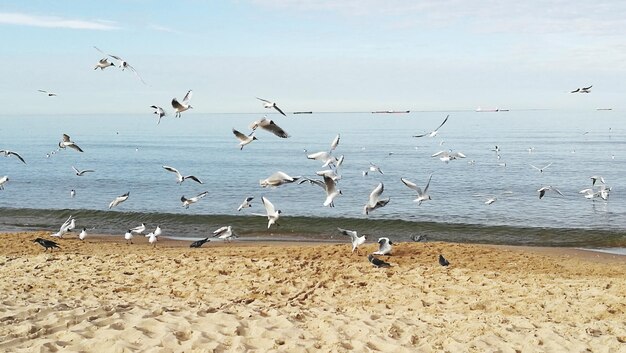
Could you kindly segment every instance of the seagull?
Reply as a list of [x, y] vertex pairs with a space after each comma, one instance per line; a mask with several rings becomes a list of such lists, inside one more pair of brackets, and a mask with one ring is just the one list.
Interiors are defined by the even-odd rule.
[[109, 209], [110, 209], [127, 200], [129, 196], [129, 192], [115, 198], [109, 205]]
[[75, 219], [73, 218], [71, 218], [70, 223], [67, 228], [67, 231], [70, 232], [74, 229], [75, 229]]
[[605, 181], [603, 177], [595, 175], [590, 177], [591, 181], [592, 179], [592, 185], [595, 185], [596, 181], [598, 181], [598, 180], [603, 184], [605, 184]]
[[275, 135], [281, 138], [286, 138], [290, 137], [289, 134], [277, 125], [275, 124], [273, 120], [270, 120], [265, 117], [260, 120], [255, 121], [250, 125], [250, 129], [255, 130], [259, 127], [274, 134]]
[[85, 228], [83, 228], [79, 235], [79, 239], [82, 240], [84, 240], [87, 234], [87, 229]]
[[484, 204], [489, 205], [490, 205], [497, 201], [497, 198], [495, 197], [491, 197], [487, 199], [484, 203]]
[[75, 197], [76, 193], [76, 192], [73, 188], [70, 192], [70, 197], [73, 198]]
[[240, 141], [239, 146], [240, 144], [240, 150], [242, 150], [244, 146], [249, 144], [253, 141], [258, 139], [254, 135], [254, 130], [248, 135], [246, 135], [237, 130], [233, 128], [232, 131], [236, 138]]
[[379, 173], [384, 175], [383, 171], [381, 170], [379, 166], [374, 164], [371, 162], [369, 162], [370, 166], [369, 166], [368, 170], [362, 172], [363, 176], [367, 176], [369, 172], [379, 172]]
[[[122, 69], [123, 72], [126, 68], [127, 68], [131, 70], [140, 80], [142, 83], [146, 84], [134, 67], [132, 66], [126, 61], [120, 57], [115, 55], [111, 55], [103, 52], [103, 51], [98, 48], [94, 46], [95, 49], [99, 51], [103, 54], [108, 56], [118, 61], [118, 67]], [[96, 68], [98, 67], [97, 65]]]
[[125, 233], [124, 237], [127, 243], [133, 244], [132, 243], [132, 239], [134, 235], [132, 231], [130, 230], [129, 230]]
[[230, 226], [225, 226], [218, 229], [213, 232], [213, 237], [216, 237], [220, 239], [223, 239], [230, 242], [232, 238], [236, 237], [236, 234], [232, 231], [232, 227]]
[[204, 191], [206, 192], [203, 192], [194, 197], [190, 198], [185, 198], [184, 194], [180, 199], [183, 204], [181, 205], [186, 208], [189, 208], [189, 204], [190, 205], [199, 201], [199, 200], [207, 195], [208, 195], [208, 191]]
[[103, 70], [108, 67], [112, 66], [116, 66], [111, 62], [109, 62], [107, 58], [103, 58], [99, 60], [98, 64], [95, 65], [94, 70], [97, 70], [99, 67], [102, 71]]
[[39, 244], [44, 247], [46, 251], [49, 249], [60, 248], [56, 242], [49, 240], [48, 240], [41, 238], [36, 238], [36, 239], [32, 241], [35, 242]]
[[190, 245], [191, 248], [199, 248], [205, 243], [210, 241], [208, 237], [197, 241], [195, 241], [192, 243]]
[[449, 266], [450, 262], [446, 259], [440, 254], [438, 260], [440, 265], [446, 267], [444, 266]]
[[419, 135], [415, 135], [412, 137], [423, 137], [425, 136], [434, 137], [438, 134], [439, 130], [447, 121], [449, 117], [449, 115], [447, 115], [443, 122], [433, 131], [431, 132]]
[[4, 177], [0, 178], [0, 190], [4, 190], [4, 186], [9, 180], [8, 176], [2, 176]]
[[590, 89], [592, 88], [592, 84], [591, 86], [580, 88], [578, 88], [570, 92], [571, 93], [590, 93]]
[[150, 107], [154, 109], [154, 112], [152, 112], [158, 116], [158, 120], [157, 125], [159, 125], [162, 117], [164, 117], [166, 114], [163, 108], [158, 106], [153, 105]]
[[335, 150], [339, 143], [340, 139], [340, 134], [337, 134], [337, 135], [333, 140], [331, 143], [331, 146], [330, 151], [333, 152], [331, 151]]
[[372, 255], [374, 254], [369, 254], [368, 256], [368, 260], [374, 267], [379, 268], [383, 267], [382, 268], [390, 267], [392, 266], [388, 263], [380, 259]]
[[62, 238], [65, 233], [69, 231], [69, 229], [72, 224], [74, 220], [72, 216], [70, 215], [66, 221], [62, 224], [58, 232], [51, 234], [52, 237]]
[[256, 214], [254, 215], [264, 216], [268, 218], [268, 229], [270, 228], [272, 224], [276, 224], [278, 227], [279, 225], [277, 222], [280, 217], [280, 214], [283, 212], [280, 210], [276, 210], [274, 206], [266, 197], [262, 197], [262, 202], [266, 210], [266, 214]]
[[341, 228], [336, 228], [344, 235], [346, 235], [350, 236], [352, 245], [352, 252], [354, 253], [356, 249], [358, 256], [358, 247], [363, 244], [364, 244], [366, 240], [366, 235], [360, 236], [359, 237], [357, 231], [343, 229]]
[[91, 172], [95, 172], [95, 170], [79, 170], [73, 166], [72, 167], [72, 168], [77, 176], [83, 176], [85, 172], [86, 173]]
[[580, 191], [579, 190], [579, 194], [583, 194], [583, 196], [587, 199], [593, 199], [596, 197], [600, 197], [600, 192], [597, 192], [592, 189], [593, 188], [588, 188]]
[[364, 213], [367, 215], [372, 211], [378, 208], [383, 207], [388, 204], [391, 198], [382, 199], [381, 201], [380, 196], [384, 190], [384, 186], [381, 181], [370, 194], [368, 202], [364, 207]]
[[415, 242], [421, 242], [426, 241], [427, 237], [427, 235], [421, 234], [418, 235], [416, 234], [411, 236], [411, 240], [413, 240]]
[[539, 168], [531, 164], [529, 164], [531, 167], [537, 170], [541, 173], [543, 173], [545, 169], [546, 169], [552, 165], [554, 163], [552, 162], [547, 165], [541, 168]]
[[158, 224], [153, 233], [153, 234], [158, 237], [161, 236], [162, 232], [162, 230], [160, 226]]
[[152, 244], [153, 247], [156, 247], [157, 237], [154, 233], [150, 233], [145, 236], [149, 238], [148, 240], [150, 244]]
[[341, 177], [338, 173], [337, 175], [337, 170], [336, 168], [334, 169], [329, 169], [318, 171], [317, 170], [316, 175], [324, 177], [330, 177], [333, 181], [337, 181], [341, 179]]
[[268, 100], [256, 97], [258, 98], [256, 99], [263, 101], [264, 103], [264, 108], [268, 108], [269, 109], [273, 108], [277, 110], [278, 112], [284, 116], [286, 116], [284, 112], [277, 106], [275, 102], [271, 102]]
[[255, 198], [253, 197], [247, 197], [240, 205], [237, 210], [240, 211], [244, 208], [248, 208], [251, 207], [251, 203], [250, 202]]
[[58, 145], [59, 147], [64, 149], [67, 147], [69, 147], [78, 151], [79, 152], [83, 152], [83, 150], [71, 140], [69, 135], [65, 134], [63, 134], [62, 137], [62, 141], [60, 141]]
[[378, 239], [379, 249], [376, 251], [371, 254], [378, 255], [390, 255], [392, 248], [393, 243], [386, 237], [382, 237]]
[[57, 94], [52, 92], [47, 92], [49, 91], [39, 89], [38, 91], [50, 97], [55, 96], [57, 96]]
[[548, 191], [553, 191], [557, 193], [562, 196], [564, 196], [559, 190], [551, 186], [545, 186], [536, 191], [540, 192], [539, 193], [539, 199], [543, 198], [547, 190]]
[[446, 163], [447, 163], [452, 160], [455, 160], [461, 158], [466, 158], [466, 154], [465, 156], [462, 152], [453, 152], [450, 150], [446, 151], [440, 151], [430, 156], [433, 157], [439, 157], [440, 160]]
[[285, 184], [292, 183], [296, 181], [302, 177], [299, 176], [292, 177], [282, 171], [278, 171], [267, 178], [259, 181], [261, 187], [276, 187]]
[[147, 224], [143, 223], [139, 226], [135, 227], [129, 230], [133, 233], [140, 234], [144, 232], [146, 228], [146, 225]]
[[189, 109], [193, 109], [193, 108], [189, 103], [189, 102], [192, 97], [192, 90], [189, 90], [184, 97], [182, 103], [178, 102], [177, 98], [173, 98], [171, 102], [172, 106], [175, 110], [175, 117], [179, 118], [181, 117], [181, 113]]
[[204, 184], [203, 183], [200, 179], [195, 176], [192, 175], [184, 176], [176, 169], [172, 167], [163, 165], [165, 166], [161, 166], [166, 170], [172, 172], [176, 174], [177, 182], [177, 183], [181, 184], [184, 180], [189, 179], [195, 181], [200, 184]]
[[326, 198], [323, 204], [323, 206], [325, 206], [334, 207], [334, 200], [337, 196], [342, 195], [342, 192], [336, 188], [336, 183], [331, 177], [327, 176], [323, 176], [324, 180], [324, 184], [327, 197]]
[[25, 160], [17, 153], [9, 150], [0, 150], [0, 154], [4, 154], [5, 157], [14, 156], [17, 158], [25, 164], [26, 164]]
[[335, 165], [335, 167], [338, 163], [338, 159], [331, 155], [329, 152], [323, 151], [310, 154], [307, 154], [307, 150], [305, 149], [304, 151], [308, 159], [318, 160], [319, 161], [323, 162], [323, 166], [321, 167], [326, 167], [330, 165]]
[[405, 178], [401, 178], [401, 180], [405, 185], [411, 189], [415, 190], [417, 192], [418, 196], [415, 200], [412, 201], [417, 202], [418, 202], [418, 207], [422, 202], [426, 201], [431, 200], [431, 199], [430, 195], [426, 192], [428, 192], [429, 185], [432, 178], [432, 173], [429, 177], [428, 181], [423, 191], [414, 183]]

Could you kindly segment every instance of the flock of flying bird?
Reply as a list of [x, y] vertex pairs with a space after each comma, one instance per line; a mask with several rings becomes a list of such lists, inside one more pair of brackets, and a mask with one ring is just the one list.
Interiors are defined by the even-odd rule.
[[[343, 155], [337, 157], [333, 154], [340, 141], [339, 133], [331, 142], [329, 150], [311, 153], [305, 150], [306, 158], [321, 162], [324, 169], [315, 173], [323, 179], [312, 179], [300, 176], [290, 176], [283, 172], [279, 171], [260, 181], [260, 186], [275, 188], [282, 185], [296, 182], [300, 184], [307, 183], [321, 187], [325, 194], [323, 206], [334, 207], [335, 201], [342, 193], [337, 184], [341, 179], [340, 169], [344, 159]], [[249, 124], [250, 133], [244, 133], [234, 128], [232, 132], [238, 141], [240, 150], [257, 139], [255, 135], [258, 127], [283, 139], [291, 136], [267, 116]], [[117, 66], [122, 71], [129, 69], [144, 85], [146, 83], [135, 68], [119, 56], [106, 53], [95, 46], [93, 47], [105, 56], [95, 65], [94, 70]], [[390, 202], [390, 197], [382, 198], [384, 186], [381, 181], [371, 192], [367, 201], [363, 207], [363, 213], [367, 215], [379, 208], [386, 206]], [[601, 198], [607, 200], [611, 189], [601, 176], [592, 176], [592, 187], [579, 191], [587, 199]], [[378, 239], [379, 249], [368, 256], [368, 260], [376, 267], [390, 267], [388, 263], [373, 255], [390, 255], [393, 243], [386, 236]], [[416, 194], [414, 201], [419, 205], [431, 199], [428, 190], [433, 175], [431, 173], [423, 189], [413, 182], [403, 177], [399, 180]], [[267, 197], [263, 196], [261, 200], [266, 213], [252, 213], [268, 219], [267, 229], [278, 224], [281, 213]], [[180, 101], [174, 97], [171, 102], [175, 118], [180, 118], [183, 112], [193, 108], [190, 103], [193, 93], [190, 89]], [[366, 242], [366, 236], [359, 236], [356, 231], [337, 228], [341, 234], [351, 237], [352, 251], [358, 253], [358, 247]], [[431, 155], [446, 163], [467, 157], [461, 152], [453, 152], [449, 150], [443, 150]], [[214, 231], [211, 236], [228, 241], [237, 237], [231, 226], [224, 226]], [[199, 178], [193, 175], [183, 175], [176, 168], [164, 165], [165, 170], [174, 174], [179, 185], [188, 179], [203, 185]], [[65, 233], [70, 232], [75, 228], [75, 220], [71, 215], [52, 237], [62, 238]], [[70, 148], [80, 152], [84, 152], [66, 133], [58, 144], [60, 149]], [[208, 195], [208, 190], [191, 197], [181, 196], [182, 206], [186, 208]], [[142, 234], [146, 229], [146, 223], [128, 230], [123, 236], [126, 241], [131, 244], [134, 234]], [[418, 138], [436, 136], [449, 119], [449, 114], [437, 128], [431, 131], [412, 136]], [[285, 117], [284, 111], [274, 102], [257, 97], [263, 103], [263, 108], [272, 109]], [[149, 243], [155, 245], [158, 237], [163, 233], [159, 225], [155, 230], [146, 234]], [[549, 191], [564, 196], [556, 187], [544, 186], [537, 190], [540, 200]], [[109, 210], [130, 198], [130, 192], [116, 197], [109, 203]], [[38, 238], [33, 241], [40, 244], [46, 249], [59, 248], [55, 241]], [[167, 114], [165, 109], [157, 105], [152, 105], [153, 113], [158, 117], [157, 126]], [[370, 172], [384, 174], [380, 167], [370, 161], [370, 166], [362, 173], [366, 177]], [[249, 196], [238, 206], [238, 211], [250, 207], [254, 197]], [[5, 157], [13, 156], [26, 163], [24, 159], [14, 151], [0, 150]], [[194, 242], [189, 246], [196, 248], [211, 240], [208, 237]], [[592, 86], [575, 89], [570, 93], [589, 93]], [[76, 176], [82, 176], [95, 170], [79, 170], [72, 166]], [[440, 254], [438, 262], [443, 266], [448, 266], [449, 262]], [[529, 165], [541, 173], [553, 163], [540, 167]], [[6, 175], [0, 179], [0, 191], [9, 179]], [[84, 240], [88, 231], [84, 227], [77, 238]], [[489, 197], [484, 203], [490, 205], [496, 201], [497, 197]], [[43, 90], [38, 91], [51, 97], [57, 94]], [[500, 159], [500, 148], [495, 146], [496, 156]], [[599, 188], [595, 188], [597, 180], [600, 184]], [[72, 198], [76, 192], [72, 190]], [[414, 241], [422, 241], [420, 237]]]

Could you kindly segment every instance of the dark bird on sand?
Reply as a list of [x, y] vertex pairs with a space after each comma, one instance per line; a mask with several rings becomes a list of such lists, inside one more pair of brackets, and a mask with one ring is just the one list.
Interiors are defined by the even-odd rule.
[[190, 246], [192, 248], [200, 248], [204, 243], [209, 242], [210, 242], [210, 240], [207, 236], [207, 238], [203, 239], [193, 242]]
[[44, 247], [46, 251], [49, 249], [57, 248], [61, 249], [60, 248], [56, 242], [49, 240], [48, 240], [41, 238], [36, 238], [36, 239], [32, 241], [40, 244], [40, 245]]
[[378, 258], [377, 258], [371, 254], [369, 254], [368, 257], [369, 262], [373, 264], [374, 266], [378, 268], [385, 267], [390, 267], [392, 266], [388, 263]]
[[443, 266], [448, 266], [450, 264], [448, 260], [446, 259], [440, 254], [438, 260], [440, 265]]

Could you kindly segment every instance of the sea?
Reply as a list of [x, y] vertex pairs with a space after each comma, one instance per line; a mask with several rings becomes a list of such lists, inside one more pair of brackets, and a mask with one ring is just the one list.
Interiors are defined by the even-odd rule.
[[[242, 241], [269, 240], [344, 241], [337, 228], [352, 229], [375, 238], [385, 236], [402, 243], [422, 234], [430, 241], [586, 248], [625, 254], [626, 242], [626, 147], [625, 115], [617, 110], [580, 110], [443, 111], [378, 113], [366, 112], [316, 112], [283, 115], [268, 113], [268, 117], [291, 135], [283, 139], [259, 129], [255, 141], [241, 149], [231, 129], [248, 134], [250, 123], [263, 117], [264, 113], [207, 114], [184, 112], [180, 118], [165, 116], [159, 125], [151, 113], [127, 115], [21, 115], [0, 117], [0, 148], [15, 151], [25, 159], [25, 164], [13, 157], [0, 158], [0, 175], [10, 178], [0, 193], [0, 231], [11, 232], [33, 230], [55, 232], [70, 215], [76, 219], [77, 228], [86, 227], [89, 232], [122, 237], [126, 230], [144, 223], [162, 228], [165, 236], [192, 240], [209, 236], [219, 227], [231, 225]], [[262, 188], [258, 182], [279, 171], [294, 177], [318, 178], [316, 172], [325, 169], [320, 161], [308, 159], [306, 154], [328, 150], [337, 134], [341, 140], [332, 155], [344, 157], [337, 186], [342, 192], [331, 207], [324, 207], [325, 191], [317, 185], [292, 183], [273, 188]], [[390, 198], [388, 205], [365, 215], [362, 210], [372, 191], [381, 182], [384, 186], [383, 198]], [[593, 186], [590, 176], [602, 176], [610, 191], [608, 199], [586, 199], [579, 191], [593, 187], [599, 191], [600, 180]], [[282, 212], [278, 226], [267, 227], [267, 218], [253, 214], [265, 212], [260, 198], [265, 197]], [[432, 174], [428, 192], [432, 199], [418, 205], [415, 193], [399, 180], [404, 177], [423, 188]], [[178, 185], [174, 174], [163, 169], [164, 164], [176, 168], [184, 175], [195, 175], [205, 183], [199, 184], [189, 179]], [[63, 134], [68, 134], [85, 152], [57, 148]], [[441, 151], [461, 152], [465, 157], [445, 162], [433, 155]], [[180, 197], [191, 197], [208, 190], [208, 196], [184, 209]], [[109, 210], [108, 205], [116, 197], [130, 191], [128, 200]], [[540, 200], [538, 189], [544, 186], [556, 187], [563, 195], [550, 191]], [[253, 196], [252, 207], [237, 212], [238, 206], [246, 197]], [[435, 137], [413, 137], [436, 129], [449, 116]], [[77, 177], [72, 168], [95, 170]], [[382, 173], [369, 171], [370, 163], [380, 167]], [[497, 198], [492, 204], [485, 204], [489, 198]]]

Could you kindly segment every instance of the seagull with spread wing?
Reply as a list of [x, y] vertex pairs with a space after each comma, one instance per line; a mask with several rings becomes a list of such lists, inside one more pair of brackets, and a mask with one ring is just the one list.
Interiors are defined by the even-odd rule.
[[178, 101], [177, 98], [173, 98], [171, 102], [172, 107], [175, 109], [175, 117], [179, 118], [181, 117], [181, 113], [188, 110], [189, 109], [193, 109], [193, 107], [189, 104], [193, 94], [191, 89], [186, 94], [181, 102]]
[[281, 114], [284, 116], [286, 116], [284, 112], [277, 106], [275, 102], [272, 102], [268, 100], [257, 97], [257, 99], [264, 102], [264, 108], [270, 109], [272, 108], [276, 110]]
[[[115, 59], [118, 63], [118, 67], [123, 71], [128, 68], [130, 70], [139, 78], [142, 83], [146, 84], [146, 83], [139, 74], [136, 69], [125, 60], [118, 56], [114, 55], [108, 54], [104, 52], [95, 46], [94, 47], [94, 48], [103, 54], [106, 55], [111, 58]], [[100, 67], [97, 64], [96, 68]]]
[[161, 166], [166, 170], [175, 173], [177, 179], [177, 183], [181, 184], [184, 180], [189, 179], [193, 180], [200, 184], [204, 184], [203, 183], [200, 179], [195, 176], [192, 175], [184, 176], [175, 168], [169, 166], [163, 165], [165, 166]]
[[449, 115], [447, 115], [443, 122], [434, 130], [428, 133], [423, 134], [419, 135], [415, 135], [412, 137], [423, 137], [425, 136], [434, 137], [438, 134], [439, 130], [447, 121], [449, 117]]

